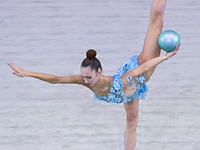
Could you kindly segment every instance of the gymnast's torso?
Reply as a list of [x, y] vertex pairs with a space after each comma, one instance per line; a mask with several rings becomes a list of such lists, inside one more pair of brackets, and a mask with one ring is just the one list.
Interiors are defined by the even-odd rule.
[[97, 88], [91, 87], [90, 89], [94, 92], [95, 100], [97, 100], [114, 103], [126, 103], [130, 101], [135, 98], [135, 99], [142, 100], [140, 99], [145, 99], [148, 88], [145, 82], [147, 81], [145, 74], [142, 74], [134, 78], [135, 77], [129, 78], [131, 77], [123, 75], [125, 74], [125, 73], [138, 67], [141, 64], [138, 62], [138, 58], [137, 55], [135, 55], [127, 60], [117, 71], [117, 72], [118, 73], [111, 77], [112, 76], [108, 76], [104, 77], [104, 80], [107, 86], [104, 88], [100, 90]]

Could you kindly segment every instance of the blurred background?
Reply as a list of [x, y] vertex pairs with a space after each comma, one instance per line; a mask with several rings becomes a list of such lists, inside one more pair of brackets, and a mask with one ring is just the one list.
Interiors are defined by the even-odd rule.
[[[98, 52], [97, 56], [102, 63], [104, 75], [114, 75], [119, 67], [131, 56], [140, 54], [149, 23], [151, 4], [152, 0], [142, 0], [136, 1], [122, 0], [16, 0], [0, 0], [0, 7], [0, 96], [0, 149], [7, 150], [89, 150], [122, 150], [124, 131], [126, 124], [126, 115], [122, 104], [112, 104], [94, 101], [92, 92], [79, 85], [52, 85], [35, 79], [14, 77], [7, 63], [13, 63], [26, 70], [57, 75], [71, 75], [80, 73], [80, 64], [85, 57], [86, 50], [93, 48]], [[163, 31], [169, 29], [174, 30], [180, 35], [182, 46], [178, 55], [160, 64], [148, 84], [149, 90], [146, 100], [140, 101], [140, 118], [138, 128], [137, 150], [197, 150], [200, 139], [200, 121], [199, 117], [200, 111], [200, 72], [199, 68], [200, 62], [200, 41], [200, 22], [199, 18], [200, 10], [200, 0], [168, 0], [165, 14]]]

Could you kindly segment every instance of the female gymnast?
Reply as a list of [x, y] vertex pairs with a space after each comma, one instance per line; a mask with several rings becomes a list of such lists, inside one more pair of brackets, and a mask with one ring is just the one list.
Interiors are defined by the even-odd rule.
[[13, 64], [7, 64], [15, 71], [12, 73], [20, 77], [31, 77], [35, 78], [54, 84], [60, 83], [63, 84], [80, 84], [90, 89], [95, 94], [95, 98], [104, 101], [114, 103], [123, 103], [125, 108], [126, 112], [127, 123], [125, 132], [124, 147], [125, 150], [134, 150], [136, 143], [136, 129], [138, 122], [138, 118], [139, 100], [145, 98], [148, 89], [146, 83], [150, 78], [154, 71], [157, 65], [171, 57], [177, 54], [180, 47], [180, 44], [176, 46], [175, 50], [171, 52], [167, 52], [165, 56], [160, 56], [161, 49], [158, 45], [158, 37], [162, 31], [163, 24], [163, 20], [164, 12], [167, 0], [153, 0], [151, 10], [151, 14], [149, 28], [144, 42], [144, 46], [142, 52], [139, 56], [136, 55], [130, 58], [117, 70], [117, 74], [113, 76], [104, 76], [102, 73], [102, 69], [100, 61], [96, 57], [96, 51], [91, 49], [87, 51], [86, 55], [87, 57], [83, 60], [80, 68], [81, 74], [77, 75], [63, 76], [58, 76], [39, 73], [27, 71]]

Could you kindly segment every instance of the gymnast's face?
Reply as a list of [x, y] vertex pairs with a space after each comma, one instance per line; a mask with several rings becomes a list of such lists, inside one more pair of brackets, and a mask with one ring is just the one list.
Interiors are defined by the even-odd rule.
[[98, 74], [95, 70], [95, 69], [92, 70], [90, 66], [86, 67], [81, 67], [81, 74], [84, 80], [87, 85], [92, 86], [97, 82], [99, 78]]

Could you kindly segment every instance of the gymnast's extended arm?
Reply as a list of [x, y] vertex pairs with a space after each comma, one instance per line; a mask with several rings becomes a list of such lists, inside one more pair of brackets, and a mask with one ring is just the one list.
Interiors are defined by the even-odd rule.
[[27, 71], [11, 63], [8, 63], [9, 66], [15, 71], [12, 73], [20, 77], [31, 77], [36, 78], [43, 81], [54, 84], [60, 83], [61, 84], [84, 84], [84, 81], [81, 75], [77, 75], [63, 76], [50, 75], [48, 74], [40, 73]]
[[143, 73], [145, 73], [156, 67], [156, 66], [165, 60], [166, 60], [171, 57], [177, 54], [181, 44], [180, 44], [178, 45], [177, 45], [175, 49], [171, 52], [167, 52], [165, 56], [162, 56], [151, 59], [142, 64], [138, 67], [137, 68], [130, 71], [123, 75], [127, 76], [127, 75], [131, 76], [136, 77]]

